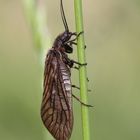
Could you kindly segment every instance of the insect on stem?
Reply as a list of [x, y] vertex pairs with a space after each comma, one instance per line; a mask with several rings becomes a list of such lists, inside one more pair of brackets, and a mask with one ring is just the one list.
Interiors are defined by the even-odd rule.
[[[72, 94], [71, 77], [71, 69], [74, 63], [79, 65], [80, 67], [82, 66], [86, 66], [87, 64], [88, 63], [82, 64], [76, 61], [69, 59], [67, 53], [72, 53], [73, 49], [72, 44], [75, 44], [74, 40], [75, 41], [79, 36], [79, 35], [83, 33], [81, 31], [78, 35], [74, 32], [70, 32], [68, 26], [65, 15], [62, 0], [60, 0], [60, 8], [62, 20], [65, 28], [65, 31], [59, 34], [54, 41], [54, 43], [52, 47], [48, 52], [46, 56], [45, 62], [44, 75], [44, 82], [43, 89], [44, 87], [43, 94], [41, 108], [41, 117], [43, 122], [45, 126], [52, 135], [56, 140], [68, 140], [70, 139], [73, 127], [73, 117], [72, 100], [72, 96], [78, 100], [83, 105], [88, 106], [86, 107], [91, 107], [91, 105], [88, 105], [79, 100], [79, 99]], [[73, 40], [71, 40], [72, 35], [77, 37]]]

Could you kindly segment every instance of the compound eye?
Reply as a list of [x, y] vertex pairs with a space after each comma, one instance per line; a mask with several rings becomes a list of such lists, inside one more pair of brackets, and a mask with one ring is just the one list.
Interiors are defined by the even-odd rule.
[[73, 52], [73, 48], [67, 44], [65, 44], [65, 52], [68, 53], [72, 53]]

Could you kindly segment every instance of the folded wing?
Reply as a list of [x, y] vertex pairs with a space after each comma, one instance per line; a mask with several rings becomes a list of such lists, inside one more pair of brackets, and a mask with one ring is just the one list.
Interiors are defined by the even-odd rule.
[[44, 89], [42, 102], [41, 109], [41, 117], [43, 122], [46, 127], [56, 140], [69, 140], [69, 139], [71, 135], [73, 124], [73, 120], [72, 103], [72, 98], [70, 77], [70, 73], [69, 69], [65, 63], [63, 62], [62, 55], [53, 50], [50, 50], [46, 58], [44, 76]]

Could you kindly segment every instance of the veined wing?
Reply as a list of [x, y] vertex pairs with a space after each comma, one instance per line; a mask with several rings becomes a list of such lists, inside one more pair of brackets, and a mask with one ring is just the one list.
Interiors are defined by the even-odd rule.
[[53, 50], [52, 50], [48, 53], [45, 64], [44, 79], [44, 88], [42, 104], [41, 109], [41, 116], [44, 124], [49, 131], [56, 139], [57, 140], [67, 140], [70, 138], [73, 125], [73, 117], [71, 101], [72, 100], [71, 95], [72, 97], [71, 90], [70, 75], [69, 70], [65, 63], [61, 60], [61, 54]]

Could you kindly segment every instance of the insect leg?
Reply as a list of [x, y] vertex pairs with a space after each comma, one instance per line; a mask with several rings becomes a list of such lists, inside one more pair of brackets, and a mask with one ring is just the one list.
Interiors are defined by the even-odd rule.
[[79, 98], [72, 94], [73, 97], [83, 105], [87, 107], [94, 107], [91, 105], [89, 105], [82, 102]]
[[[82, 64], [78, 62], [73, 60], [68, 60], [70, 61], [69, 64], [70, 67], [75, 69], [79, 70], [81, 66], [84, 66], [88, 64], [86, 63]], [[80, 65], [77, 67], [78, 66], [73, 66], [74, 63]]]
[[77, 43], [72, 41], [68, 43], [70, 43], [70, 45], [77, 45]]
[[70, 34], [72, 35], [79, 36], [85, 32], [83, 31], [79, 32], [77, 35], [77, 32], [74, 32]]
[[[71, 47], [71, 45], [76, 45], [77, 47], [77, 43], [72, 41], [69, 41]], [[85, 44], [84, 48], [85, 50], [87, 46]]]
[[[79, 70], [80, 68], [80, 66], [84, 66], [88, 64], [86, 63], [82, 64], [76, 61], [72, 60], [70, 60], [72, 64], [73, 67], [72, 68]], [[73, 63], [75, 63], [79, 65], [79, 67], [75, 66], [73, 66]], [[88, 76], [87, 78], [88, 83], [89, 81]]]
[[73, 67], [72, 68], [79, 70], [79, 67], [75, 66]]
[[81, 65], [82, 66], [86, 66], [87, 64], [88, 63], [84, 63], [82, 64], [74, 60], [72, 60], [67, 57], [65, 57], [66, 61], [65, 63], [68, 65], [69, 65], [70, 68], [72, 68], [74, 63], [79, 65], [79, 67], [74, 67], [75, 69], [79, 69]]
[[77, 89], [80, 90], [80, 87], [76, 86], [77, 85], [72, 85], [72, 87]]
[[[77, 89], [80, 90], [80, 87], [76, 86], [77, 85], [72, 85], [72, 87]], [[90, 88], [89, 90], [88, 88], [88, 92], [91, 92]]]
[[73, 41], [77, 40], [80, 35], [84, 33], [83, 31], [79, 33], [78, 34], [74, 32], [75, 33], [70, 34], [73, 35], [77, 36], [72, 40], [67, 41], [66, 43], [75, 42]]
[[87, 64], [88, 63], [84, 63], [82, 64], [74, 60], [71, 60], [71, 62], [72, 62], [79, 65], [80, 66], [86, 66]]

